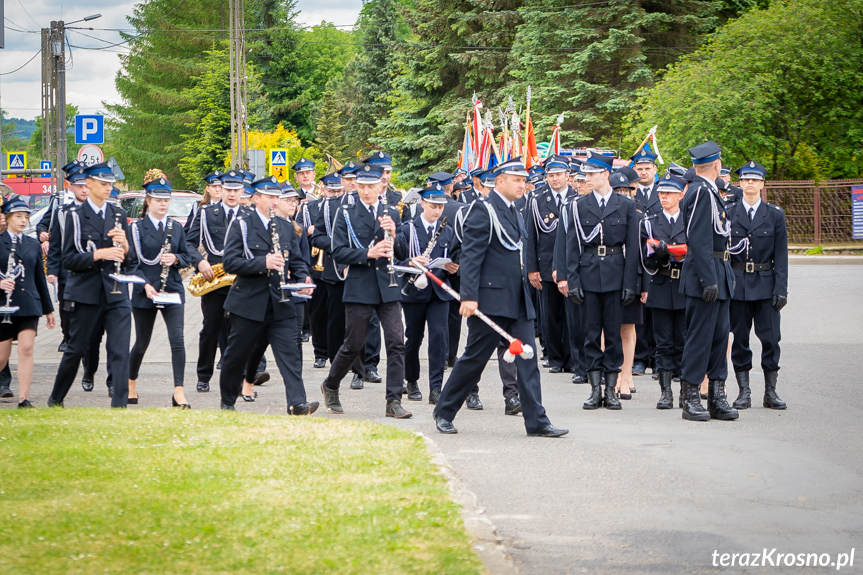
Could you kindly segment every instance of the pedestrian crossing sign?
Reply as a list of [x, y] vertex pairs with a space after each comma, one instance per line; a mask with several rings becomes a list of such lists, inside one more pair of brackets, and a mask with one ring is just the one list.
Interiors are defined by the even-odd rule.
[[[12, 152], [7, 152], [7, 169], [14, 170], [24, 170], [27, 166], [27, 151], [14, 151]], [[13, 177], [22, 177], [24, 176], [14, 175]]]
[[288, 149], [270, 149], [270, 166], [287, 166]]

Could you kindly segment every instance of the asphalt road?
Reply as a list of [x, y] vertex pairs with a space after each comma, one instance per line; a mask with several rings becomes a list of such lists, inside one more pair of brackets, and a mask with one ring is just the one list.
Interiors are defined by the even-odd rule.
[[[743, 412], [738, 421], [698, 423], [682, 421], [680, 410], [657, 411], [658, 384], [648, 376], [634, 378], [638, 391], [619, 412], [581, 410], [589, 387], [569, 384], [569, 375], [543, 374], [544, 403], [554, 424], [571, 429], [568, 436], [555, 440], [526, 437], [520, 417], [504, 416], [497, 366], [491, 361], [480, 384], [485, 411], [461, 411], [455, 422], [460, 434], [446, 437], [435, 432], [428, 403], [405, 402], [415, 418], [399, 422], [384, 418], [384, 386], [368, 383], [363, 391], [350, 391], [345, 380], [341, 399], [348, 417], [373, 420], [421, 432], [430, 437], [466, 488], [474, 493], [481, 513], [493, 522], [515, 567], [522, 573], [737, 573], [835, 571], [837, 567], [720, 567], [717, 562], [723, 553], [779, 553], [829, 553], [832, 561], [856, 547], [855, 564], [842, 572], [863, 572], [863, 450], [858, 446], [863, 426], [861, 391], [863, 368], [863, 306], [858, 292], [863, 284], [863, 266], [791, 266], [789, 305], [783, 311], [782, 368], [777, 389], [790, 408], [782, 413], [760, 408], [761, 374], [757, 368], [751, 375], [757, 407]], [[141, 403], [137, 408], [170, 406], [170, 368], [167, 342], [155, 336], [139, 381]], [[44, 330], [37, 340], [37, 362], [32, 401], [44, 407], [59, 357], [55, 350], [60, 334]], [[199, 310], [194, 299], [187, 309], [187, 395], [194, 409], [218, 407], [218, 393], [199, 394], [194, 391]], [[260, 389], [257, 402], [238, 404], [238, 410], [284, 415], [286, 399], [278, 375]], [[104, 365], [93, 393], [85, 393], [76, 384], [66, 402], [67, 407], [110, 404], [104, 390]], [[325, 370], [313, 370], [307, 344], [304, 374], [309, 399], [320, 399], [319, 386]]]

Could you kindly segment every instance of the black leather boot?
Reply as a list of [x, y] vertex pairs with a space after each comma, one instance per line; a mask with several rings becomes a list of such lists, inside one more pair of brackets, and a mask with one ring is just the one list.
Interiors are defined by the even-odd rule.
[[602, 372], [598, 370], [587, 372], [587, 377], [588, 381], [591, 386], [591, 394], [588, 400], [583, 405], [583, 409], [588, 410], [595, 410], [602, 406], [600, 383]]
[[739, 389], [739, 394], [737, 398], [733, 403], [733, 409], [746, 409], [751, 407], [751, 393], [749, 381], [749, 371], [742, 371], [740, 372], [735, 372], [735, 374]]
[[702, 405], [700, 399], [700, 382], [692, 384], [687, 382], [682, 382], [683, 388], [683, 410], [682, 417], [687, 420], [694, 421], [709, 421], [711, 417], [709, 412]]
[[764, 371], [765, 385], [765, 392], [763, 402], [763, 406], [770, 409], [783, 410], [787, 407], [785, 402], [780, 399], [776, 392], [776, 386], [778, 375], [778, 371]]
[[659, 383], [661, 390], [661, 396], [655, 408], [664, 410], [673, 408], [673, 394], [671, 388], [672, 371], [660, 371], [658, 374]]
[[618, 410], [622, 409], [621, 403], [620, 403], [615, 392], [615, 388], [617, 383], [619, 374], [616, 372], [605, 374], [605, 394], [603, 400], [605, 408], [611, 410]]
[[682, 409], [684, 408], [685, 394], [685, 386], [684, 382], [680, 379], [680, 390], [678, 402], [678, 407]]
[[718, 380], [709, 380], [708, 385], [708, 410], [709, 414], [712, 419], [727, 420], [736, 420], [739, 416], [739, 412], [728, 404], [725, 389], [724, 381]]

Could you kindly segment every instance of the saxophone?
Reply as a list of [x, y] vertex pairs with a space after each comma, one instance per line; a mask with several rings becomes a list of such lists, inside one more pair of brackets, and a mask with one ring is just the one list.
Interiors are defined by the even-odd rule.
[[[272, 253], [276, 254], [281, 253], [285, 260], [285, 264], [286, 266], [290, 254], [287, 250], [282, 251], [280, 244], [280, 239], [277, 227], [276, 217], [273, 208], [269, 207], [269, 216], [270, 220], [269, 225], [269, 231], [273, 248]], [[286, 297], [284, 288], [280, 287], [286, 284], [286, 275], [284, 267], [279, 271], [280, 291], [280, 302], [286, 302], [290, 300]]]
[[[172, 228], [173, 226], [170, 219], [166, 218], [168, 222], [166, 229], [166, 236], [161, 253], [163, 255], [169, 253], [171, 248]], [[160, 275], [160, 286], [159, 293], [164, 294], [170, 270], [170, 265], [163, 263]], [[164, 308], [164, 305], [158, 304], [154, 306], [160, 309]]]
[[[402, 291], [403, 296], [407, 294], [411, 285], [413, 285], [419, 290], [424, 290], [428, 285], [428, 280], [424, 274], [417, 274], [408, 279], [407, 283]], [[441, 221], [440, 225], [426, 247], [422, 254], [422, 258], [429, 258], [436, 244], [443, 229], [447, 224], [447, 218], [444, 217]]]

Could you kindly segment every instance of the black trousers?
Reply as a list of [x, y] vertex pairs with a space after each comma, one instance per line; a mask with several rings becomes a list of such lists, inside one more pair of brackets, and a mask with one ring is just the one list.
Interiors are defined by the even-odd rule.
[[[434, 411], [434, 415], [452, 421], [479, 379], [493, 352], [500, 342], [501, 338], [496, 332], [476, 316], [468, 317], [468, 337], [464, 353], [455, 364], [445, 385]], [[550, 423], [542, 404], [540, 375], [536, 355], [528, 360], [516, 356], [515, 363], [518, 374], [518, 391], [522, 406], [525, 427], [528, 433], [533, 433]], [[523, 315], [519, 320], [494, 316], [489, 317], [514, 337], [520, 339], [523, 343], [535, 346], [534, 323]]]
[[226, 287], [201, 296], [201, 308], [203, 319], [202, 328], [199, 335], [199, 352], [197, 366], [197, 376], [199, 382], [209, 383], [213, 375], [217, 347], [221, 349], [223, 356], [226, 350], [225, 346], [228, 328], [224, 310], [224, 304], [230, 288]]
[[260, 322], [234, 315], [231, 316], [227, 347], [223, 356], [220, 377], [221, 400], [223, 404], [233, 406], [241, 392], [244, 375], [254, 349], [265, 341], [270, 342], [275, 359], [284, 383], [288, 408], [307, 402], [302, 375], [302, 361], [299, 351], [300, 322], [302, 318], [294, 317], [277, 320], [273, 319], [273, 303], [268, 300], [265, 320]]
[[332, 363], [345, 337], [345, 310], [343, 300], [344, 282], [327, 283], [327, 357]]
[[636, 335], [636, 344], [634, 356], [634, 362], [641, 362], [646, 366], [650, 366], [655, 357], [656, 352], [655, 329], [652, 313], [653, 308], [644, 307], [643, 310], [643, 323], [635, 325]]
[[340, 383], [363, 351], [372, 315], [375, 311], [380, 319], [387, 354], [386, 387], [386, 401], [400, 400], [405, 371], [404, 362], [404, 328], [403, 328], [400, 301], [374, 305], [351, 303], [345, 303], [346, 331], [344, 341], [332, 363], [329, 373], [324, 383], [329, 389], [338, 390]]
[[[516, 362], [509, 363], [504, 360], [504, 355], [508, 349], [509, 345], [507, 340], [500, 338], [496, 351], [499, 374], [502, 384], [504, 399], [518, 398], [518, 377]], [[472, 393], [479, 393], [479, 379], [478, 377], [472, 389]]]
[[686, 331], [686, 325], [685, 310], [671, 310], [655, 308], [645, 308], [651, 310], [653, 325], [653, 332], [655, 340], [655, 361], [656, 371], [669, 371], [675, 374], [680, 374]]
[[132, 311], [135, 322], [135, 342], [130, 353], [129, 379], [137, 380], [141, 364], [149, 345], [158, 313], [161, 312], [167, 330], [171, 352], [173, 378], [175, 387], [182, 387], [184, 383], [184, 374], [186, 359], [186, 354], [184, 342], [184, 305], [168, 305], [161, 309], [153, 308], [133, 308]]
[[63, 341], [67, 342], [69, 338], [69, 311], [64, 308], [64, 299], [66, 282], [58, 279], [57, 282], [57, 294], [59, 310], [60, 325], [63, 336]]
[[418, 382], [420, 377], [420, 366], [419, 353], [427, 325], [429, 336], [428, 352], [429, 364], [429, 390], [441, 390], [443, 383], [443, 375], [448, 353], [447, 338], [449, 301], [443, 301], [434, 294], [429, 302], [421, 303], [402, 303], [405, 320], [405, 380], [411, 382]]
[[114, 374], [112, 407], [126, 407], [128, 398], [129, 360], [129, 345], [131, 326], [131, 303], [126, 300], [121, 302], [112, 304], [102, 303], [95, 305], [76, 303], [70, 314], [70, 339], [59, 366], [51, 396], [56, 401], [63, 401], [68, 393], [76, 377], [79, 365], [86, 352], [94, 331], [104, 322], [110, 347], [106, 348], [108, 353], [108, 360]]
[[539, 292], [539, 299], [541, 300], [542, 322], [546, 335], [545, 343], [551, 365], [570, 369], [571, 359], [565, 305], [566, 299], [557, 288], [557, 284], [553, 282], [542, 282], [542, 288]]
[[[621, 331], [623, 307], [621, 301], [621, 291], [607, 292], [603, 293], [586, 291], [582, 306], [584, 310], [584, 348], [587, 371], [602, 371], [606, 373], [619, 373], [623, 362]], [[603, 331], [605, 346], [604, 352], [602, 346]]]
[[765, 371], [779, 371], [780, 348], [779, 343], [781, 338], [780, 327], [780, 313], [772, 307], [770, 299], [751, 301], [742, 301], [732, 300], [730, 304], [730, 318], [731, 330], [734, 335], [731, 351], [731, 360], [735, 372], [752, 370], [752, 351], [749, 344], [750, 340], [750, 333], [754, 322], [755, 333], [762, 345], [761, 368]]
[[569, 341], [570, 362], [569, 367], [574, 374], [586, 377], [586, 364], [584, 350], [585, 339], [583, 326], [584, 324], [584, 306], [575, 304], [571, 299], [566, 298], [565, 306], [567, 326], [567, 333]]
[[381, 336], [381, 323], [378, 314], [373, 312], [371, 316], [366, 334], [364, 350], [364, 360], [363, 362], [365, 371], [374, 370], [376, 371], [380, 362]]
[[[460, 306], [460, 302], [456, 300], [449, 302], [448, 327], [448, 358], [452, 358], [457, 357], [460, 340], [462, 320], [462, 316], [459, 312]], [[460, 279], [458, 275], [449, 276], [449, 283], [453, 290], [460, 291]]]
[[315, 280], [316, 288], [313, 292], [312, 299], [308, 301], [307, 309], [309, 318], [312, 345], [315, 359], [328, 359], [327, 319], [328, 295], [328, 291], [330, 284], [319, 279]]
[[536, 337], [539, 340], [541, 348], [545, 351], [547, 350], [547, 343], [548, 339], [547, 328], [545, 324], [545, 318], [544, 301], [541, 293], [530, 284], [528, 289], [535, 311], [536, 309], [535, 330]]
[[706, 374], [712, 380], [727, 380], [727, 366], [726, 353], [730, 329], [729, 300], [721, 300], [711, 303], [705, 302], [701, 297], [687, 297], [685, 313], [686, 327], [686, 335], [681, 370], [681, 380], [691, 384], [701, 384]]
[[[92, 332], [89, 345], [82, 359], [83, 370], [85, 374], [94, 375], [98, 370], [100, 359], [100, 352], [104, 331], [105, 333], [104, 320], [103, 318], [95, 327]], [[106, 340], [106, 353], [109, 357], [106, 363], [106, 367], [108, 375], [107, 384], [112, 385], [112, 376], [113, 370], [110, 362], [110, 340]]]

